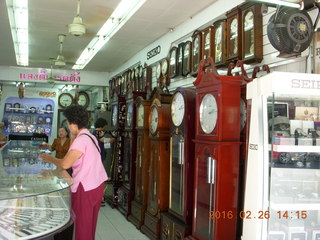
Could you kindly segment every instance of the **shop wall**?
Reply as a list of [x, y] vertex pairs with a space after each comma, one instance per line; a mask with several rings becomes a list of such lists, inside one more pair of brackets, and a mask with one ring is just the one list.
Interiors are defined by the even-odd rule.
[[[153, 66], [153, 77], [152, 81], [153, 87], [156, 85], [155, 72], [155, 63], [168, 55], [171, 47], [176, 46], [181, 42], [191, 40], [191, 36], [194, 31], [198, 29], [203, 29], [218, 20], [224, 18], [224, 14], [228, 11], [244, 2], [245, 1], [227, 1], [219, 0], [198, 14], [192, 17], [182, 24], [176, 27], [173, 31], [168, 33], [151, 44], [117, 69], [114, 73], [110, 73], [110, 77], [117, 75], [134, 65], [147, 63], [148, 65]], [[245, 66], [249, 74], [255, 66], [258, 65], [268, 64], [272, 71], [299, 72], [304, 72], [308, 73], [312, 72], [312, 56], [310, 48], [303, 52], [302, 52], [300, 56], [289, 58], [278, 58], [279, 53], [270, 43], [267, 34], [267, 24], [270, 18], [275, 12], [275, 8], [269, 7], [268, 13], [263, 15], [263, 54], [264, 58], [262, 62], [258, 64]], [[177, 87], [192, 87], [195, 78], [191, 77], [180, 77], [172, 79], [169, 89], [170, 92], [174, 91]], [[147, 55], [148, 51], [158, 46], [161, 46], [161, 53], [148, 60]], [[314, 22], [318, 10], [315, 9], [308, 12]], [[227, 72], [222, 70], [219, 74], [224, 74]]]

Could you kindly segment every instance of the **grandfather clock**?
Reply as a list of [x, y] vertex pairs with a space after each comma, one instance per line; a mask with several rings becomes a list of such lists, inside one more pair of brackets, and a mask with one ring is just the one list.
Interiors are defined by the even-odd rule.
[[161, 225], [161, 239], [181, 240], [191, 234], [193, 205], [194, 175], [194, 144], [192, 141], [195, 135], [194, 123], [195, 117], [195, 89], [191, 88], [178, 88], [173, 95], [171, 105], [170, 148], [170, 158], [169, 193], [169, 208], [167, 213], [162, 213], [161, 216], [162, 220]]
[[136, 144], [135, 179], [135, 190], [134, 199], [131, 205], [131, 213], [128, 218], [139, 230], [144, 222], [145, 214], [147, 206], [147, 199], [149, 179], [148, 173], [149, 161], [150, 157], [149, 144], [149, 127], [148, 123], [150, 104], [151, 106], [151, 100], [145, 100], [141, 97], [137, 97], [135, 101], [136, 113], [136, 123], [137, 139]]
[[123, 178], [122, 180], [123, 157], [124, 136], [125, 116], [126, 109], [125, 98], [123, 94], [124, 87], [119, 78], [118, 79], [120, 80], [115, 83], [115, 91], [113, 95], [110, 106], [111, 106], [111, 125], [108, 130], [112, 131], [116, 140], [113, 145], [112, 166], [110, 180], [106, 188], [105, 198], [108, 203], [113, 207], [117, 207], [118, 203], [118, 189], [122, 184]]
[[194, 84], [196, 87], [196, 114], [195, 145], [194, 197], [192, 235], [186, 238], [204, 240], [210, 239], [232, 240], [236, 239], [238, 203], [239, 162], [240, 134], [240, 89], [242, 80], [241, 77], [225, 76], [219, 76], [216, 71], [212, 58], [200, 61], [199, 73]]
[[[134, 91], [135, 85], [138, 86], [137, 82], [133, 79], [127, 84], [126, 107], [125, 121], [124, 138], [124, 145], [123, 166], [121, 174], [123, 183], [118, 192], [119, 198], [119, 209], [127, 218], [131, 211], [131, 201], [133, 200], [135, 185], [135, 175], [136, 167], [135, 162], [136, 160], [137, 132], [135, 128], [136, 124], [136, 117], [135, 119], [136, 112], [135, 99], [140, 96], [145, 98], [145, 92]], [[135, 75], [137, 71], [135, 68]]]
[[150, 239], [160, 239], [160, 234], [161, 222], [160, 213], [168, 210], [169, 204], [169, 160], [170, 156], [169, 137], [169, 132], [170, 126], [168, 120], [170, 116], [170, 110], [171, 94], [164, 93], [160, 88], [156, 87], [153, 91], [152, 98], [152, 103], [150, 107], [149, 120], [150, 155], [150, 160], [148, 170], [149, 178], [147, 208], [144, 224], [141, 229]]

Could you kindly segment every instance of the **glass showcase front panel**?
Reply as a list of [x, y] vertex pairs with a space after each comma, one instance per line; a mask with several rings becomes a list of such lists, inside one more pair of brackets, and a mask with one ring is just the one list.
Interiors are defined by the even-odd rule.
[[201, 155], [196, 159], [198, 167], [198, 170], [196, 184], [197, 191], [196, 202], [196, 213], [195, 228], [197, 234], [206, 239], [211, 239], [210, 236], [212, 236], [213, 230], [213, 219], [210, 219], [210, 211], [213, 211], [214, 201], [213, 197], [214, 195], [213, 190], [214, 192], [214, 184], [212, 180], [212, 174], [214, 170], [212, 167], [212, 162], [213, 158], [211, 157], [208, 149], [205, 149], [203, 153], [201, 150]]
[[295, 95], [286, 95], [274, 95], [267, 98], [268, 123], [269, 133], [269, 173], [270, 177], [269, 186], [269, 213], [266, 213], [268, 218], [268, 239], [280, 239], [315, 240], [320, 239], [320, 127], [319, 116], [320, 96], [318, 97]]
[[142, 146], [141, 141], [142, 143], [142, 138], [143, 137], [139, 136], [137, 138], [137, 159], [136, 164], [137, 162], [136, 169], [136, 180], [135, 185], [136, 183], [135, 192], [135, 198], [137, 201], [141, 201], [142, 197], [141, 199], [142, 176], [143, 172], [142, 171]]
[[184, 172], [184, 140], [183, 136], [178, 135], [174, 135], [171, 139], [171, 169], [170, 184], [171, 188], [170, 189], [170, 209], [179, 214], [182, 215], [185, 207], [184, 204], [184, 177], [185, 179]]

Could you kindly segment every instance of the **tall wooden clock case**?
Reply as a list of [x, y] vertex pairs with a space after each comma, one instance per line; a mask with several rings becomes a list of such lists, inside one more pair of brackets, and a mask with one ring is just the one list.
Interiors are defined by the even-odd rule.
[[149, 146], [149, 123], [148, 123], [151, 100], [145, 100], [141, 97], [137, 97], [135, 101], [136, 109], [136, 127], [137, 135], [136, 156], [135, 189], [134, 199], [131, 205], [131, 213], [128, 218], [139, 230], [144, 222], [144, 221], [147, 204], [149, 178], [148, 171], [150, 155]]
[[146, 94], [144, 92], [134, 91], [135, 82], [133, 78], [127, 85], [126, 106], [125, 124], [124, 135], [124, 153], [123, 160], [122, 177], [123, 183], [119, 190], [119, 209], [127, 218], [131, 211], [131, 201], [133, 200], [135, 184], [136, 163], [135, 165], [136, 157], [137, 140], [136, 121], [136, 112], [135, 99], [140, 96], [144, 98]]
[[187, 239], [197, 239], [201, 240], [210, 239], [236, 239], [238, 195], [238, 187], [240, 135], [240, 88], [242, 80], [241, 77], [225, 76], [219, 76], [216, 71], [212, 59], [208, 57], [207, 61], [203, 60], [200, 63], [198, 76], [194, 84], [196, 87], [196, 119], [195, 148], [194, 205], [192, 233]]
[[162, 214], [162, 220], [161, 239], [181, 240], [191, 234], [193, 205], [194, 173], [194, 145], [193, 140], [195, 131], [194, 127], [195, 111], [195, 89], [191, 88], [178, 88], [173, 95], [171, 105], [170, 147], [170, 165], [169, 188], [169, 208], [168, 212]]
[[150, 239], [160, 239], [160, 234], [161, 222], [160, 213], [168, 210], [169, 202], [169, 147], [169, 132], [170, 126], [168, 120], [170, 117], [170, 112], [171, 94], [164, 93], [160, 88], [156, 87], [153, 91], [152, 98], [152, 102], [149, 115], [150, 157], [150, 161], [148, 170], [149, 178], [147, 211], [145, 215], [145, 219], [144, 224], [141, 229]]
[[116, 140], [113, 147], [112, 166], [110, 179], [112, 180], [107, 184], [111, 184], [112, 188], [106, 188], [111, 190], [107, 191], [105, 197], [107, 201], [111, 206], [116, 207], [118, 204], [118, 192], [119, 188], [122, 184], [122, 180], [123, 181], [121, 172], [123, 167], [123, 153], [124, 137], [125, 115], [126, 110], [125, 98], [123, 94], [123, 87], [119, 82], [115, 84], [115, 91], [113, 95], [113, 98], [110, 105], [111, 107], [111, 125], [109, 130], [113, 132], [116, 138]]

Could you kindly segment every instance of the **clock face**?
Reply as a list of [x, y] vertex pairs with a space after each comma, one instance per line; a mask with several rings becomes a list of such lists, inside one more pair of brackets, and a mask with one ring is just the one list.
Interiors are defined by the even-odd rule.
[[174, 96], [171, 105], [171, 116], [173, 124], [177, 127], [180, 126], [183, 120], [185, 113], [185, 103], [183, 95], [179, 92], [177, 92]]
[[80, 92], [79, 95], [78, 100], [78, 104], [85, 107], [88, 107], [89, 103], [89, 97], [87, 93], [85, 92]]
[[168, 69], [168, 63], [167, 59], [163, 59], [161, 63], [161, 67], [162, 65], [161, 70], [162, 74], [165, 75], [167, 73]]
[[241, 98], [240, 103], [240, 131], [242, 131], [243, 130], [246, 123], [246, 113], [247, 113], [245, 101]]
[[217, 118], [218, 111], [217, 104], [215, 97], [211, 94], [206, 94], [203, 98], [201, 102], [199, 112], [200, 120], [200, 124], [203, 131], [208, 134], [212, 132], [216, 126]]
[[132, 102], [128, 104], [127, 114], [126, 119], [127, 123], [127, 127], [128, 125], [129, 127], [132, 126], [133, 109], [133, 104]]
[[62, 93], [59, 97], [58, 102], [61, 107], [67, 107], [71, 105], [72, 105], [73, 99], [72, 95], [68, 93]]
[[152, 134], [154, 134], [156, 132], [158, 125], [158, 111], [156, 107], [153, 107], [151, 112], [151, 116], [150, 127], [149, 127]]
[[233, 19], [230, 25], [230, 40], [231, 44], [230, 48], [230, 53], [233, 55], [237, 55], [238, 49], [238, 21], [235, 17], [235, 19]]
[[116, 126], [117, 122], [117, 120], [118, 110], [117, 105], [113, 105], [112, 114], [112, 125], [115, 126]]
[[221, 62], [222, 60], [222, 25], [220, 24], [217, 28], [215, 32], [215, 62]]
[[142, 104], [140, 104], [137, 109], [137, 126], [139, 127], [143, 127], [144, 123], [144, 108]]
[[161, 75], [161, 64], [159, 61], [156, 66], [156, 79], [159, 79]]

